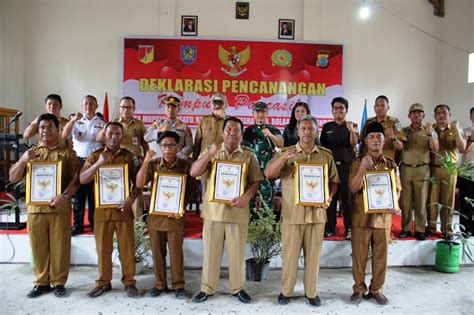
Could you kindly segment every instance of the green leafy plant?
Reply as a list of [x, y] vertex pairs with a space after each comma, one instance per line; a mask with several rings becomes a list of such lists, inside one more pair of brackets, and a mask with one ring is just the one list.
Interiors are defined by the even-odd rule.
[[271, 208], [262, 200], [262, 206], [256, 209], [256, 218], [250, 222], [248, 229], [248, 243], [250, 244], [254, 262], [257, 264], [263, 264], [267, 262], [272, 258], [280, 254], [281, 252], [281, 222], [276, 220], [276, 216]]
[[[135, 245], [135, 262], [137, 263], [146, 261], [148, 257], [151, 257], [150, 251], [151, 249], [151, 245], [148, 236], [144, 235], [146, 230], [146, 223], [141, 218], [134, 223]], [[114, 249], [118, 249], [118, 242], [115, 234], [114, 233], [113, 242]]]
[[[18, 211], [16, 210], [21, 211], [22, 198], [17, 198], [15, 194], [13, 193], [6, 193], [7, 199], [0, 199], [1, 204], [0, 207], [0, 212], [6, 212], [8, 216], [9, 215]], [[18, 191], [24, 186], [25, 182], [24, 180], [17, 182], [13, 187], [13, 191]]]

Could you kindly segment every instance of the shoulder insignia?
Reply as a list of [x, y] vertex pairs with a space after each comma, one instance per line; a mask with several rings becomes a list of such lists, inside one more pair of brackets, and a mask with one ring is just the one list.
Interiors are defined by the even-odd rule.
[[241, 147], [245, 150], [247, 150], [253, 152], [255, 151], [251, 148], [245, 145], [241, 145]]
[[330, 149], [320, 146], [318, 146], [318, 149], [322, 151], [326, 151], [324, 152], [331, 154], [332, 156], [332, 151]]
[[401, 131], [402, 129], [401, 123], [399, 122], [398, 122], [394, 124], [394, 129], [397, 131]]
[[92, 153], [99, 152], [99, 151], [103, 151], [104, 147], [99, 147], [101, 148], [98, 148], [92, 151]]

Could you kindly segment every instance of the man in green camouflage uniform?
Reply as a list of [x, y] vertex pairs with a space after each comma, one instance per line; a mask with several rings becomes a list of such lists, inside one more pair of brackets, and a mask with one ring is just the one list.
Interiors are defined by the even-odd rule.
[[[275, 147], [282, 148], [284, 143], [281, 133], [277, 128], [267, 123], [268, 111], [268, 107], [266, 103], [262, 102], [256, 102], [253, 107], [253, 115], [255, 124], [247, 127], [244, 132], [242, 142], [242, 144], [247, 146], [253, 149], [259, 163], [260, 168], [263, 173], [267, 164], [275, 155]], [[271, 208], [273, 208], [273, 198], [274, 190], [273, 181], [266, 179], [260, 183], [259, 189], [262, 200]], [[253, 217], [255, 215], [256, 201], [255, 203], [255, 197], [250, 200], [250, 210]]]

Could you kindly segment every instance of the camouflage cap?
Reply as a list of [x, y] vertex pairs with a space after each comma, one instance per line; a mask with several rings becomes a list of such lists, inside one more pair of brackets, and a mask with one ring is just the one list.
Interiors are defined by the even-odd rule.
[[424, 108], [422, 104], [418, 103], [415, 103], [411, 105], [409, 109], [409, 112], [418, 111], [420, 111], [424, 112]]
[[226, 96], [221, 93], [217, 93], [213, 94], [211, 98], [211, 102], [217, 102], [226, 103]]
[[253, 106], [253, 111], [265, 111], [263, 110], [267, 111], [268, 109], [268, 105], [264, 102], [256, 102]]

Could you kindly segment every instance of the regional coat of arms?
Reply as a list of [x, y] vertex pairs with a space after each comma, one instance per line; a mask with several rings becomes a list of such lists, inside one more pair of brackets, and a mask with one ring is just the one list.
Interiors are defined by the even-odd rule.
[[181, 46], [180, 49], [180, 58], [183, 63], [187, 65], [191, 65], [192, 64], [196, 61], [197, 57], [197, 47], [195, 46]]
[[221, 46], [223, 45], [219, 45], [218, 52], [218, 57], [220, 61], [225, 67], [221, 67], [221, 70], [227, 74], [232, 77], [236, 77], [245, 72], [247, 69], [242, 67], [247, 64], [250, 58], [251, 52], [249, 45], [242, 52], [238, 52], [235, 46], [231, 46], [228, 51]]
[[154, 59], [154, 46], [152, 45], [139, 45], [138, 48], [138, 58], [143, 64], [147, 64], [152, 62]]

